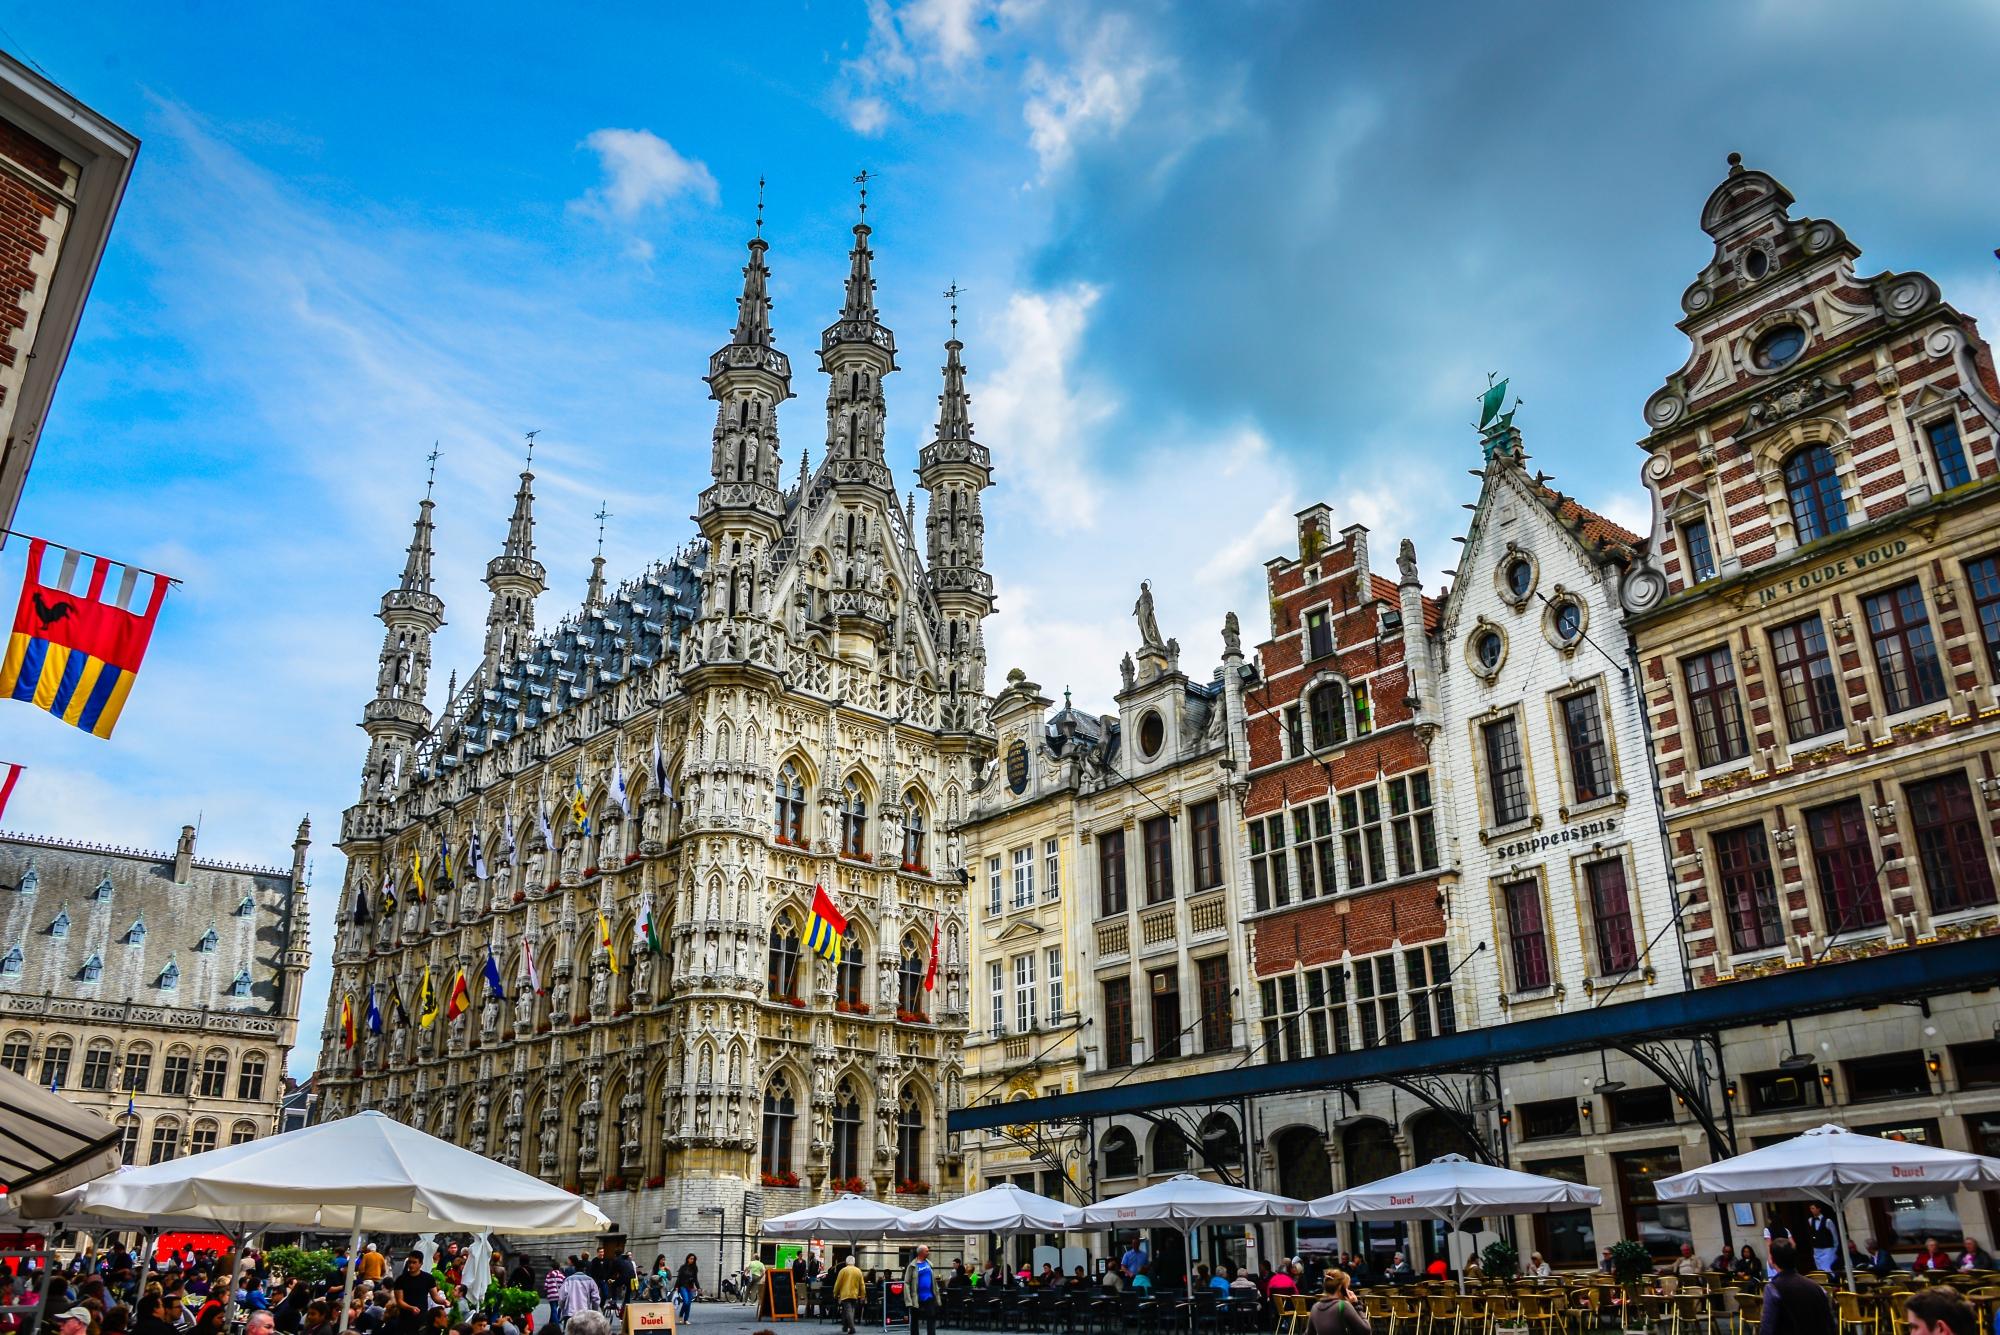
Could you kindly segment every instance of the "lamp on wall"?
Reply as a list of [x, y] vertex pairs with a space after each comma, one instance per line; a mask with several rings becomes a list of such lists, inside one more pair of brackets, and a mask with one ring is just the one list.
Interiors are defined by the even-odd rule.
[[1594, 1092], [1600, 1095], [1608, 1094], [1621, 1090], [1625, 1087], [1625, 1083], [1611, 1078], [1608, 1071], [1608, 1057], [1604, 1050], [1600, 1047], [1601, 1080], [1594, 1085]]
[[1724, 1090], [1725, 1098], [1732, 1102], [1736, 1099], [1738, 1091], [1736, 1083], [1732, 1080], [1725, 1084]]
[[1586, 1099], [1580, 1101], [1580, 1112], [1583, 1118], [1587, 1119], [1591, 1119], [1593, 1115], [1593, 1106], [1591, 1100]]
[[1941, 1069], [1941, 1062], [1937, 1052], [1926, 1052], [1926, 1065], [1929, 1072], [1932, 1076], [1937, 1076]]

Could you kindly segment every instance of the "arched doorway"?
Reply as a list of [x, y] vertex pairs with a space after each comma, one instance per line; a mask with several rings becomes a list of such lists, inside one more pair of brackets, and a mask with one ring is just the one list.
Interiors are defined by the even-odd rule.
[[[1433, 1109], [1413, 1116], [1407, 1123], [1414, 1167], [1426, 1165], [1447, 1154], [1455, 1154], [1470, 1157], [1474, 1147], [1469, 1145], [1461, 1124], [1441, 1111]], [[1448, 1243], [1449, 1229], [1441, 1221], [1429, 1220], [1422, 1223], [1419, 1230], [1419, 1246], [1422, 1256], [1412, 1260], [1419, 1268], [1433, 1258], [1442, 1257], [1456, 1268]], [[1478, 1233], [1487, 1226], [1484, 1220], [1466, 1220], [1467, 1241], [1460, 1247], [1461, 1253], [1469, 1246], [1476, 1250]]]
[[[1277, 1193], [1309, 1201], [1335, 1190], [1325, 1136], [1318, 1128], [1294, 1125], [1279, 1132], [1272, 1140], [1278, 1178]], [[1283, 1223], [1285, 1255], [1339, 1251], [1338, 1225], [1310, 1219]]]
[[[1401, 1172], [1400, 1155], [1389, 1123], [1375, 1118], [1364, 1118], [1351, 1123], [1342, 1130], [1343, 1190]], [[1406, 1225], [1400, 1222], [1368, 1222], [1355, 1225], [1357, 1241], [1356, 1250], [1366, 1256], [1371, 1270], [1382, 1273], [1388, 1269], [1396, 1252], [1408, 1250]]]

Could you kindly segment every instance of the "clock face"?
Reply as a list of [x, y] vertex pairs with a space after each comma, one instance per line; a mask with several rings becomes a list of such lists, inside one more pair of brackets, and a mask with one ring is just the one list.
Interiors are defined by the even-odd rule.
[[1009, 789], [1016, 795], [1023, 793], [1027, 787], [1029, 775], [1029, 761], [1028, 750], [1024, 740], [1018, 738], [1009, 746], [1006, 756], [1006, 776]]

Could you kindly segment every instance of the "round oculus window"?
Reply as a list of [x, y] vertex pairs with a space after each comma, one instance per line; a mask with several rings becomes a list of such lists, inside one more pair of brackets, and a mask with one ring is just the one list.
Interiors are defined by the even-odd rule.
[[1761, 280], [1770, 271], [1770, 254], [1760, 247], [1748, 251], [1744, 257], [1744, 272], [1751, 281]]
[[1164, 723], [1158, 712], [1150, 711], [1142, 717], [1139, 727], [1139, 745], [1143, 757], [1150, 758], [1158, 753], [1164, 741]]
[[1582, 611], [1580, 605], [1574, 602], [1566, 601], [1556, 607], [1554, 618], [1554, 627], [1557, 639], [1565, 645], [1576, 643], [1582, 632]]
[[1532, 588], [1534, 579], [1534, 568], [1528, 560], [1521, 558], [1515, 558], [1505, 567], [1504, 576], [1508, 591], [1515, 599], [1526, 600]]
[[1476, 662], [1486, 671], [1494, 671], [1499, 667], [1504, 651], [1504, 645], [1499, 632], [1490, 629], [1479, 632], [1474, 638], [1472, 647]]
[[1806, 338], [1804, 330], [1796, 324], [1785, 324], [1768, 330], [1757, 338], [1752, 349], [1752, 361], [1758, 368], [1768, 370], [1780, 368], [1797, 359], [1804, 349]]

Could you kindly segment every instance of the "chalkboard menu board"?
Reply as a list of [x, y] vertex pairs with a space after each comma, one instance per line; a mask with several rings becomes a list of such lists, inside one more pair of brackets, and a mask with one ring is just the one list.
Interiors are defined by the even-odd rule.
[[793, 1272], [786, 1268], [773, 1268], [766, 1271], [758, 1315], [762, 1319], [775, 1320], [796, 1320], [798, 1315]]

